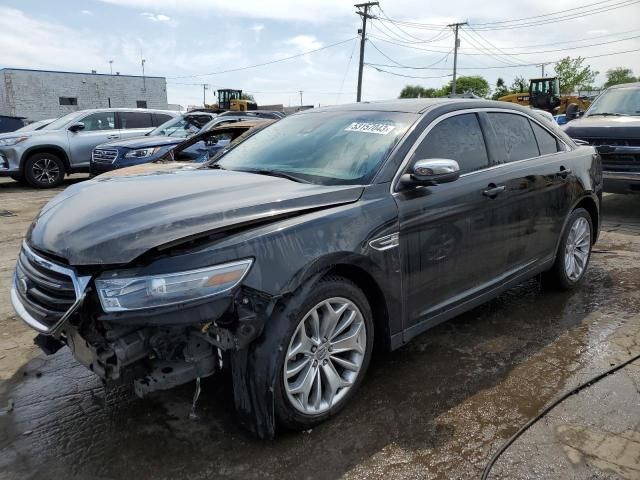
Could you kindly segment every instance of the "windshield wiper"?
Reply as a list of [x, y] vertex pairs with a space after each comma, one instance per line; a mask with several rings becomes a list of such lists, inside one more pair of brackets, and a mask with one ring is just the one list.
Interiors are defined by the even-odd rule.
[[629, 114], [618, 113], [608, 112], [595, 112], [597, 113], [592, 113], [587, 116], [629, 116]]
[[243, 172], [252, 173], [277, 177], [289, 179], [289, 180], [300, 183], [311, 183], [309, 181], [283, 171], [263, 169], [238, 169], [234, 170]]

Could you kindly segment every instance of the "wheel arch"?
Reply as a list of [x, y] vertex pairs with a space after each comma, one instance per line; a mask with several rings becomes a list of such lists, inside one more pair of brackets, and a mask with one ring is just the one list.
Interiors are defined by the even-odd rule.
[[[590, 196], [585, 196], [578, 201], [573, 207], [571, 211], [572, 212], [578, 208], [582, 208], [586, 210], [589, 214], [591, 218], [593, 229], [594, 234], [592, 236], [592, 244], [596, 243], [600, 226], [600, 218], [598, 205], [594, 199]], [[565, 226], [566, 229], [566, 223]]]
[[[343, 255], [335, 253], [317, 260], [293, 278], [289, 286], [289, 291], [294, 291], [306, 284], [313, 283], [326, 276], [333, 275], [341, 276], [354, 283], [365, 295], [371, 308], [374, 324], [376, 346], [386, 350], [391, 350], [391, 337], [390, 312], [395, 309], [393, 300], [385, 293], [385, 289], [381, 285], [384, 274], [378, 266], [366, 257], [347, 252]], [[396, 312], [399, 318], [401, 312]]]
[[27, 159], [31, 157], [32, 155], [42, 153], [48, 153], [53, 154], [61, 158], [65, 167], [66, 173], [69, 173], [71, 168], [69, 159], [67, 154], [65, 150], [61, 147], [57, 145], [51, 144], [45, 145], [40, 145], [32, 147], [26, 150], [22, 156], [20, 164], [20, 172], [24, 175], [24, 170]]

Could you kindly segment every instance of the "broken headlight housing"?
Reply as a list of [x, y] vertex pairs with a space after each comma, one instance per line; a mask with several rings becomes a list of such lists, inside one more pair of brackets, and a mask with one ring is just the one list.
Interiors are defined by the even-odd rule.
[[252, 258], [200, 269], [161, 275], [139, 276], [126, 276], [126, 273], [112, 272], [102, 275], [95, 280], [95, 284], [102, 307], [105, 312], [118, 312], [145, 309], [168, 306], [210, 297], [227, 291], [238, 285], [246, 275], [253, 262]]

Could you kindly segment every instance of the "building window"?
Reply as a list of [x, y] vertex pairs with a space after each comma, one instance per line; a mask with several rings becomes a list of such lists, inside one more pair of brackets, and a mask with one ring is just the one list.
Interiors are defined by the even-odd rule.
[[77, 97], [59, 97], [59, 103], [60, 105], [71, 106], [76, 106], [78, 105], [77, 101]]
[[147, 108], [147, 101], [141, 100], [137, 100], [136, 103], [137, 108]]

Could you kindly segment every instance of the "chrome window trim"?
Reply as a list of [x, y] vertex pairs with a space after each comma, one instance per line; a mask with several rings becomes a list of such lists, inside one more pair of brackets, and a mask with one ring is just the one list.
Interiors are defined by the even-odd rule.
[[[484, 107], [480, 108], [461, 109], [441, 115], [428, 125], [415, 142], [404, 158], [394, 176], [390, 186], [390, 194], [398, 193], [397, 186], [399, 182], [400, 178], [407, 167], [411, 158], [421, 143], [433, 128], [442, 121], [455, 116], [472, 113], [506, 113], [520, 115], [534, 122], [550, 134], [563, 145], [568, 149], [563, 151], [570, 151], [574, 149], [548, 128], [540, 121], [527, 113], [512, 109], [493, 107]], [[512, 165], [530, 160], [534, 158], [541, 158], [559, 154], [563, 152], [556, 152], [551, 154], [541, 155], [511, 162], [494, 165], [488, 167], [480, 170], [464, 173], [459, 176], [464, 177], [482, 172], [488, 171], [503, 167], [507, 165]], [[535, 137], [533, 130], [532, 133]]]

